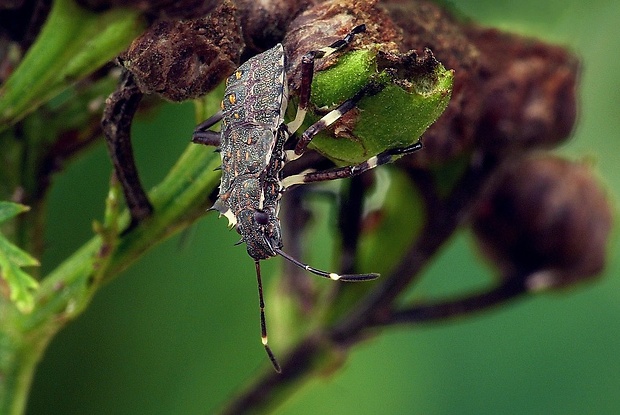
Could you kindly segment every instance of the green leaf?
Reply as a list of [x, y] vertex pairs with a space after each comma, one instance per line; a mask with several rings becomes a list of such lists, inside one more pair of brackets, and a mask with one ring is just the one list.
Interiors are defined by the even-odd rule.
[[145, 25], [139, 11], [130, 9], [114, 8], [102, 13], [95, 13], [81, 7], [71, 0], [55, 0], [48, 18], [38, 37], [22, 61], [0, 90], [0, 131], [15, 123], [72, 84], [88, 75], [116, 56], [137, 36], [143, 31]]
[[21, 213], [29, 210], [29, 207], [27, 206], [15, 203], [0, 201], [0, 223], [5, 222], [5, 221], [14, 217]]
[[[21, 267], [30, 266], [40, 266], [39, 261], [27, 253], [11, 243], [3, 236], [0, 233], [0, 276], [7, 282], [10, 292], [10, 299], [22, 313], [29, 313], [34, 308], [34, 292], [39, 286], [38, 282], [28, 274], [21, 269]], [[26, 206], [10, 202], [0, 201], [0, 223], [30, 209]]]

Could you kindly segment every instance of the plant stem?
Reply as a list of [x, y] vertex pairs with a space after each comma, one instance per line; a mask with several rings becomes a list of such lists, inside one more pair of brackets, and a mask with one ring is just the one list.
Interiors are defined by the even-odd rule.
[[[116, 244], [111, 244], [105, 230], [89, 241], [42, 280], [36, 299], [35, 309], [29, 315], [22, 314], [4, 297], [0, 296], [0, 312], [3, 320], [0, 329], [0, 413], [14, 415], [23, 413], [32, 378], [37, 364], [53, 336], [69, 321], [81, 314], [101, 285], [111, 280], [149, 249], [190, 224], [203, 215], [208, 204], [208, 196], [219, 183], [219, 174], [213, 171], [221, 160], [203, 147], [190, 145], [163, 182], [150, 193], [156, 213], [144, 223], [116, 240]], [[120, 223], [126, 225], [130, 216], [125, 212], [120, 218]], [[123, 227], [112, 224], [119, 229]]]
[[[0, 413], [7, 415], [18, 415], [23, 413], [27, 402], [28, 393], [36, 365], [40, 359], [47, 342], [40, 337], [34, 339], [30, 336], [25, 336], [18, 331], [20, 314], [8, 301], [3, 300], [0, 308], [3, 318], [3, 329], [0, 334]], [[14, 330], [6, 330], [7, 326]]]

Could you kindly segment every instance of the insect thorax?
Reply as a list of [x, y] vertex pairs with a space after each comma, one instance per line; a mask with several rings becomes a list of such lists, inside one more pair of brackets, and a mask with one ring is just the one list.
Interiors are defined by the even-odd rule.
[[[226, 87], [221, 106], [224, 112], [223, 121], [224, 126], [230, 123], [238, 122], [255, 124], [276, 129], [283, 122], [283, 118], [288, 102], [288, 89], [286, 81], [284, 51], [282, 45], [278, 45], [250, 59], [240, 66], [226, 81]], [[227, 139], [223, 134], [222, 138]]]

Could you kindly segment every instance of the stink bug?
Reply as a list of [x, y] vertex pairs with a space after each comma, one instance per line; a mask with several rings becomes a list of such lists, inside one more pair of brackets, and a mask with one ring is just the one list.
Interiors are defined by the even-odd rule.
[[[287, 124], [283, 121], [289, 97], [286, 73], [286, 58], [283, 46], [279, 44], [245, 62], [227, 79], [221, 110], [198, 126], [193, 135], [192, 142], [216, 146], [221, 155], [222, 176], [218, 198], [212, 208], [228, 219], [230, 227], [235, 227], [246, 245], [248, 254], [254, 259], [259, 293], [262, 343], [276, 371], [280, 372], [280, 367], [268, 344], [260, 268], [260, 261], [277, 255], [314, 274], [334, 280], [347, 281], [365, 281], [380, 277], [375, 273], [342, 275], [317, 269], [301, 262], [284, 252], [278, 215], [280, 197], [288, 187], [304, 183], [350, 177], [391, 161], [395, 158], [422, 148], [420, 141], [408, 147], [387, 150], [358, 165], [339, 167], [324, 171], [311, 171], [283, 178], [282, 169], [284, 164], [301, 156], [312, 138], [354, 107], [361, 98], [380, 92], [382, 85], [371, 83], [315, 123], [304, 132], [293, 150], [285, 150], [285, 143], [301, 126], [308, 108], [315, 60], [326, 57], [351, 43], [355, 35], [365, 31], [365, 24], [355, 27], [343, 38], [324, 48], [306, 53], [302, 60], [299, 105], [294, 120]], [[210, 131], [209, 128], [221, 120], [221, 132]]]

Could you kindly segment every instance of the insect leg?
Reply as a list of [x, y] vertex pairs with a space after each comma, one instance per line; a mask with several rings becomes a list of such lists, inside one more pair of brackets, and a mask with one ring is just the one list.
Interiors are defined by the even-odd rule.
[[218, 123], [223, 117], [223, 112], [219, 111], [197, 126], [194, 131], [192, 138], [192, 142], [200, 144], [219, 147], [221, 140], [221, 133], [209, 130], [210, 127]]
[[285, 177], [282, 181], [282, 185], [286, 188], [296, 185], [314, 182], [333, 180], [355, 176], [372, 169], [378, 166], [392, 162], [401, 156], [415, 152], [423, 148], [423, 144], [419, 141], [409, 146], [387, 150], [375, 156], [360, 164], [351, 166], [340, 167], [317, 172], [311, 171]]
[[326, 57], [350, 44], [352, 42], [355, 35], [366, 31], [366, 26], [362, 24], [355, 27], [342, 39], [338, 40], [330, 45], [321, 49], [308, 52], [302, 57], [301, 68], [301, 81], [299, 97], [300, 101], [299, 106], [304, 109], [306, 109], [309, 103], [311, 88], [314, 72], [314, 60]]
[[118, 87], [107, 99], [101, 124], [103, 129], [106, 142], [116, 175], [121, 184], [131, 218], [131, 223], [124, 233], [138, 225], [140, 221], [151, 215], [153, 208], [141, 184], [133, 155], [131, 143], [131, 123], [143, 95], [136, 84], [130, 72], [124, 70]]
[[295, 148], [295, 154], [301, 156], [310, 142], [316, 135], [327, 128], [349, 111], [353, 109], [362, 98], [375, 95], [384, 89], [386, 85], [375, 82], [370, 82], [359, 91], [352, 97], [344, 102], [335, 109], [331, 111], [307, 129], [302, 135], [298, 141]]
[[362, 33], [366, 30], [366, 26], [362, 24], [354, 27], [343, 39], [340, 39], [328, 46], [321, 49], [308, 52], [302, 57], [301, 66], [301, 80], [299, 96], [299, 104], [295, 120], [287, 125], [291, 134], [298, 130], [302, 123], [306, 114], [311, 92], [311, 88], [314, 72], [314, 60], [326, 57], [350, 44], [356, 34]]
[[259, 299], [260, 316], [261, 332], [261, 339], [264, 346], [267, 354], [276, 372], [281, 373], [281, 368], [271, 349], [268, 344], [267, 330], [266, 323], [264, 308], [265, 308], [263, 292], [261, 273], [260, 268], [260, 262], [257, 260], [255, 260], [255, 264], [258, 287]]

